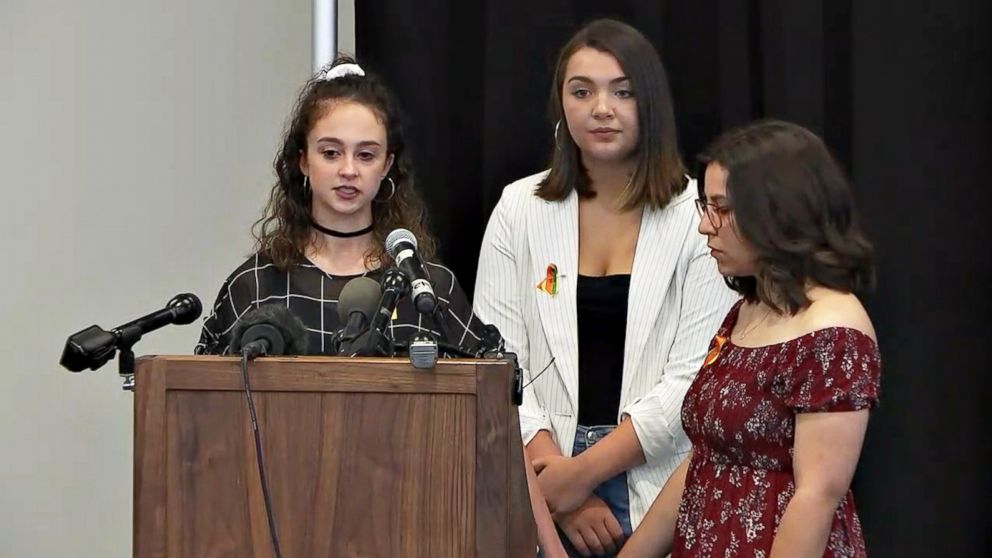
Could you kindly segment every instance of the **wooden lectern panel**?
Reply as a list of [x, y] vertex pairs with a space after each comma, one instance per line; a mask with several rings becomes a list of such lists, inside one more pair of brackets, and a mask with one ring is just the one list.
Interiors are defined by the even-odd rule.
[[[283, 557], [402, 557], [533, 556], [535, 538], [522, 467], [523, 459], [515, 407], [508, 405], [510, 368], [502, 363], [486, 361], [443, 362], [433, 371], [416, 371], [404, 360], [302, 357], [258, 360], [250, 366], [252, 389], [261, 432], [264, 463]], [[255, 456], [254, 441], [237, 359], [216, 357], [157, 357], [140, 360], [136, 376], [135, 459], [135, 555], [143, 557], [273, 557]]]

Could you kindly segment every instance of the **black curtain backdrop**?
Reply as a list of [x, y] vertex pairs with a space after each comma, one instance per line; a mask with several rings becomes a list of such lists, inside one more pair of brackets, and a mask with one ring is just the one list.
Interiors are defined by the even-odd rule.
[[884, 361], [882, 404], [873, 415], [854, 486], [871, 556], [880, 558], [918, 556], [992, 556], [992, 404], [988, 341], [992, 336], [992, 257], [990, 174], [986, 161], [992, 153], [992, 4], [987, 0], [902, 1], [806, 0], [583, 1], [549, 0], [380, 0], [356, 3], [357, 56], [394, 88], [406, 113], [420, 189], [428, 200], [433, 228], [442, 242], [442, 255], [471, 293], [483, 229], [504, 185], [545, 167], [552, 144], [546, 106], [556, 51], [582, 23], [601, 16], [617, 17], [637, 27], [655, 43], [669, 72], [675, 99], [681, 148], [688, 162], [722, 129], [764, 116], [800, 122], [821, 134], [850, 171], [859, 206], [878, 253], [879, 289], [865, 300], [877, 328]]

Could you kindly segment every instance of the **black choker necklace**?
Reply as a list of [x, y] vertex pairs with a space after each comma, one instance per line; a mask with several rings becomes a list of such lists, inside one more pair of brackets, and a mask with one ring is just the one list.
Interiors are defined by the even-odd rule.
[[310, 222], [313, 227], [323, 233], [338, 238], [350, 238], [364, 235], [372, 231], [374, 227], [374, 223], [360, 230], [349, 232], [342, 232], [327, 228], [317, 223], [311, 218]]

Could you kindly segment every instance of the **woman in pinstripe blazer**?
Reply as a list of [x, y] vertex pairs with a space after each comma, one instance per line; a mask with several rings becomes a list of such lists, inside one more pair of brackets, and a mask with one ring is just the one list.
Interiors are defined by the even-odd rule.
[[539, 472], [538, 483], [571, 555], [611, 555], [635, 527], [690, 446], [680, 422], [680, 406], [720, 321], [736, 297], [724, 284], [696, 228], [698, 218], [693, 206], [694, 188], [689, 186], [677, 149], [672, 106], [664, 68], [651, 44], [631, 26], [601, 19], [583, 28], [564, 46], [559, 57], [551, 97], [556, 146], [550, 171], [522, 179], [506, 187], [488, 225], [481, 251], [474, 305], [480, 319], [496, 325], [519, 357], [528, 384], [520, 414], [528, 456]]

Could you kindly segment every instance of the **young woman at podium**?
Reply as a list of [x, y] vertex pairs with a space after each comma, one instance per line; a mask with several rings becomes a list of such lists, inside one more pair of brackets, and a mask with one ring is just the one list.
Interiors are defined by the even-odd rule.
[[[274, 163], [276, 179], [264, 215], [252, 229], [256, 240], [256, 251], [227, 277], [204, 324], [196, 354], [221, 354], [227, 352], [231, 343], [230, 334], [239, 317], [263, 303], [282, 303], [307, 326], [309, 351], [315, 354], [332, 354], [332, 336], [341, 326], [337, 312], [337, 301], [346, 282], [363, 275], [379, 281], [392, 262], [383, 244], [390, 231], [403, 227], [414, 234], [443, 311], [443, 321], [451, 342], [472, 346], [479, 340], [481, 324], [473, 317], [472, 308], [452, 271], [433, 261], [436, 242], [426, 226], [424, 205], [415, 187], [399, 111], [391, 92], [377, 79], [348, 58], [340, 58], [306, 83], [299, 97]], [[432, 326], [421, 317], [408, 299], [401, 300], [389, 328], [396, 341], [404, 341]]]
[[[194, 352], [198, 354], [223, 354], [229, 352], [231, 332], [240, 316], [263, 303], [282, 302], [307, 326], [310, 352], [323, 355], [332, 351], [332, 336], [341, 326], [337, 312], [337, 300], [346, 282], [362, 276], [378, 280], [392, 262], [383, 245], [387, 234], [399, 227], [412, 232], [418, 241], [418, 251], [432, 278], [450, 340], [467, 347], [475, 346], [484, 332], [452, 270], [432, 261], [436, 242], [427, 227], [424, 204], [416, 191], [398, 108], [392, 94], [374, 75], [368, 74], [350, 58], [340, 58], [304, 85], [275, 161], [276, 180], [264, 216], [255, 224], [256, 251], [224, 281]], [[407, 297], [400, 302], [389, 328], [396, 341], [407, 340], [428, 327]], [[536, 500], [534, 507], [542, 547], [552, 551], [559, 544], [544, 501]]]
[[510, 348], [519, 354], [527, 385], [520, 413], [527, 454], [539, 471], [538, 482], [572, 555], [612, 555], [629, 535], [690, 448], [679, 417], [683, 396], [696, 374], [721, 319], [737, 296], [724, 283], [696, 227], [695, 189], [686, 175], [677, 148], [674, 114], [665, 71], [652, 44], [630, 25], [601, 19], [583, 28], [562, 48], [555, 71], [550, 103], [555, 143], [550, 170], [507, 185], [491, 217], [483, 240], [474, 303], [479, 318], [498, 327]]

